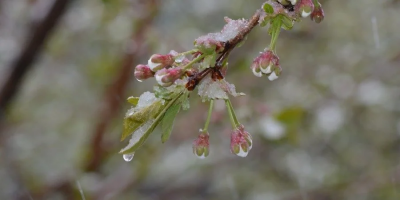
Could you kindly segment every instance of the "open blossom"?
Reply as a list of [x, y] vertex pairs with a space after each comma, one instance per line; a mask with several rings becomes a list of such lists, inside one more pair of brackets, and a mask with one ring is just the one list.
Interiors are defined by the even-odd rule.
[[193, 146], [193, 152], [197, 157], [202, 159], [208, 156], [209, 154], [209, 133], [207, 132], [203, 132], [201, 129], [200, 131], [201, 133], [195, 141], [194, 139]]
[[324, 12], [320, 3], [318, 1], [318, 5], [315, 5], [315, 9], [314, 10], [311, 14], [311, 18], [314, 22], [319, 23], [324, 19]]
[[180, 68], [163, 68], [155, 73], [155, 77], [158, 84], [164, 87], [167, 87], [171, 85], [178, 79], [183, 75], [183, 70]]
[[148, 61], [148, 66], [149, 66], [151, 70], [155, 72], [161, 69], [166, 67], [167, 66], [171, 66], [175, 61], [172, 54], [168, 54], [164, 55], [160, 54], [153, 54]]
[[282, 70], [279, 64], [279, 57], [270, 50], [269, 50], [262, 52], [259, 56], [254, 59], [251, 68], [252, 71], [255, 76], [260, 77], [264, 74], [266, 74], [271, 81], [272, 81], [278, 78]]
[[148, 65], [147, 65], [140, 64], [135, 67], [134, 75], [137, 80], [142, 81], [146, 79], [150, 78], [154, 76], [154, 72], [152, 71]]
[[309, 16], [313, 11], [314, 9], [314, 5], [312, 1], [313, 0], [299, 0], [295, 7], [295, 11], [301, 15], [301, 17], [305, 18]]
[[231, 152], [241, 157], [246, 157], [251, 149], [252, 147], [252, 138], [250, 134], [246, 131], [245, 132], [244, 127], [245, 126], [241, 125], [239, 127], [234, 130], [233, 131], [231, 134]]

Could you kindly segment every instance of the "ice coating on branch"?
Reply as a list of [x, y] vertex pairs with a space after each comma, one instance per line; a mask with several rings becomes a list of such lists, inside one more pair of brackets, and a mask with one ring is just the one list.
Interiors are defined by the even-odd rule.
[[120, 151], [120, 152], [124, 152], [124, 151], [128, 150], [138, 143], [142, 137], [143, 137], [146, 132], [150, 127], [154, 121], [155, 120], [150, 120], [145, 123], [132, 134], [132, 138], [129, 140], [129, 144]]
[[155, 94], [147, 91], [148, 92], [144, 92], [139, 98], [138, 103], [136, 106], [137, 107], [132, 107], [132, 108], [128, 110], [125, 117], [129, 117], [142, 108], [143, 108], [150, 105], [156, 101], [160, 99], [156, 98]]
[[224, 79], [216, 81], [212, 80], [210, 76], [208, 76], [202, 81], [198, 87], [198, 95], [201, 96], [202, 100], [204, 101], [212, 99], [228, 99], [228, 97], [227, 93], [228, 93], [233, 96], [242, 96], [246, 94], [242, 93], [237, 93], [234, 85], [229, 83]]
[[196, 45], [199, 46], [205, 47], [206, 49], [215, 48], [218, 52], [218, 50], [223, 48], [223, 47], [222, 43], [230, 40], [237, 36], [238, 34], [248, 27], [248, 21], [244, 19], [233, 20], [227, 17], [224, 18], [227, 23], [220, 32], [214, 33], [208, 33], [207, 35], [201, 36], [195, 40]]

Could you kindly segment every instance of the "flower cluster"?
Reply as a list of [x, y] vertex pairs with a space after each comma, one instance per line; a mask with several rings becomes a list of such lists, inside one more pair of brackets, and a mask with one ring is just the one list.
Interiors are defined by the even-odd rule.
[[231, 152], [241, 157], [246, 157], [251, 149], [252, 149], [252, 138], [250, 134], [246, 131], [245, 132], [244, 127], [245, 126], [241, 125], [235, 129], [231, 134]]
[[278, 78], [281, 73], [281, 68], [279, 64], [279, 57], [270, 50], [265, 50], [267, 51], [261, 52], [259, 56], [255, 58], [251, 66], [252, 71], [255, 76], [260, 77], [264, 74], [267, 75], [269, 80], [272, 81]]
[[150, 57], [147, 64], [140, 64], [135, 67], [134, 75], [138, 81], [143, 81], [154, 77], [158, 84], [154, 89], [154, 93], [146, 92], [139, 97], [129, 97], [128, 102], [132, 104], [125, 117], [122, 141], [128, 136], [132, 136], [127, 146], [120, 151], [126, 161], [130, 161], [138, 148], [142, 145], [157, 126], [161, 127], [161, 142], [166, 142], [171, 134], [175, 118], [181, 109], [185, 110], [189, 109], [189, 96], [196, 89], [203, 102], [209, 102], [210, 104], [204, 128], [200, 130], [200, 134], [193, 143], [193, 153], [200, 158], [206, 158], [209, 154], [209, 135], [208, 128], [215, 100], [224, 100], [232, 127], [230, 148], [232, 153], [241, 157], [246, 157], [251, 149], [253, 144], [251, 135], [247, 132], [237, 118], [229, 98], [245, 95], [236, 91], [235, 85], [228, 83], [225, 77], [227, 72], [229, 56], [233, 49], [243, 44], [248, 35], [256, 26], [267, 27], [271, 40], [269, 46], [254, 59], [250, 67], [254, 75], [258, 77], [267, 76], [270, 81], [277, 79], [281, 74], [282, 70], [276, 48], [277, 39], [281, 30], [290, 30], [301, 18], [310, 17], [314, 21], [318, 23], [324, 19], [324, 12], [318, 0], [268, 0], [262, 6], [250, 19], [242, 19], [234, 20], [226, 17], [224, 26], [221, 31], [201, 36], [194, 41], [194, 49], [179, 53], [171, 50], [168, 54], [155, 54]]

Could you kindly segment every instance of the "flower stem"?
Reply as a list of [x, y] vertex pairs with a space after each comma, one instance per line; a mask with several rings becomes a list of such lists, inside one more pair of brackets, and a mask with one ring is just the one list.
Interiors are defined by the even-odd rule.
[[182, 52], [178, 54], [175, 56], [173, 57], [176, 58], [182, 56], [189, 55], [187, 54], [192, 54], [199, 51], [198, 49], [194, 49], [184, 52]]
[[192, 66], [193, 64], [198, 62], [206, 56], [203, 55], [202, 55], [198, 56], [198, 57], [194, 59], [185, 66], [184, 65], [183, 70], [187, 70], [190, 66], [191, 68], [191, 64]]
[[272, 23], [270, 29], [271, 38], [270, 49], [271, 51], [275, 52], [276, 47], [276, 43], [280, 32], [282, 23], [281, 16], [278, 15], [278, 16], [273, 19], [271, 23]]
[[240, 126], [240, 124], [237, 119], [234, 110], [230, 101], [230, 99], [226, 99], [225, 102], [228, 112], [229, 116], [233, 129], [235, 129]]
[[210, 100], [210, 103], [207, 117], [204, 128], [203, 129], [202, 128], [203, 132], [207, 132], [209, 124], [211, 118], [212, 112], [214, 105], [214, 100]]
[[320, 6], [319, 2], [317, 1], [319, 0], [313, 0], [313, 5], [314, 3], [315, 8], [319, 8]]

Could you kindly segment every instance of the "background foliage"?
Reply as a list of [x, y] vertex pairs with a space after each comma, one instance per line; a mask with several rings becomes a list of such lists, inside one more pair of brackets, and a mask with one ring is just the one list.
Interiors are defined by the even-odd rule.
[[[26, 77], [16, 99], [6, 113], [5, 125], [1, 131], [0, 162], [0, 199], [81, 199], [80, 187], [87, 199], [240, 199], [263, 200], [312, 199], [349, 199], [353, 200], [400, 199], [400, 88], [400, 41], [399, 32], [400, 22], [399, 1], [389, 0], [337, 1], [321, 0], [326, 17], [320, 25], [307, 19], [297, 24], [292, 31], [282, 31], [277, 47], [283, 72], [278, 80], [271, 82], [264, 78], [255, 78], [249, 68], [253, 58], [270, 42], [266, 29], [256, 28], [249, 36], [245, 44], [232, 53], [227, 79], [248, 96], [232, 99], [239, 118], [253, 136], [254, 147], [246, 158], [239, 158], [229, 152], [229, 123], [223, 102], [217, 102], [210, 129], [210, 156], [201, 161], [192, 154], [191, 146], [205, 120], [207, 107], [195, 95], [191, 99], [191, 110], [178, 113], [170, 140], [163, 145], [160, 140], [160, 129], [156, 131], [128, 164], [118, 152], [125, 144], [119, 143], [124, 112], [130, 105], [124, 100], [129, 96], [138, 96], [145, 91], [153, 89], [154, 81], [137, 82], [131, 74], [136, 64], [145, 63], [152, 53], [167, 53], [172, 49], [183, 51], [192, 47], [194, 39], [203, 34], [220, 30], [224, 24], [223, 17], [248, 18], [261, 6], [262, 0], [245, 1], [241, 0], [164, 0], [160, 1], [122, 0], [87, 0], [73, 2], [50, 38], [35, 65]], [[5, 79], [10, 63], [20, 52], [32, 27], [39, 22], [51, 4], [45, 0], [31, 0], [27, 1], [1, 0], [0, 5], [0, 84]], [[118, 96], [112, 91], [121, 74], [130, 74], [126, 87]], [[104, 129], [99, 142], [97, 134]]]

